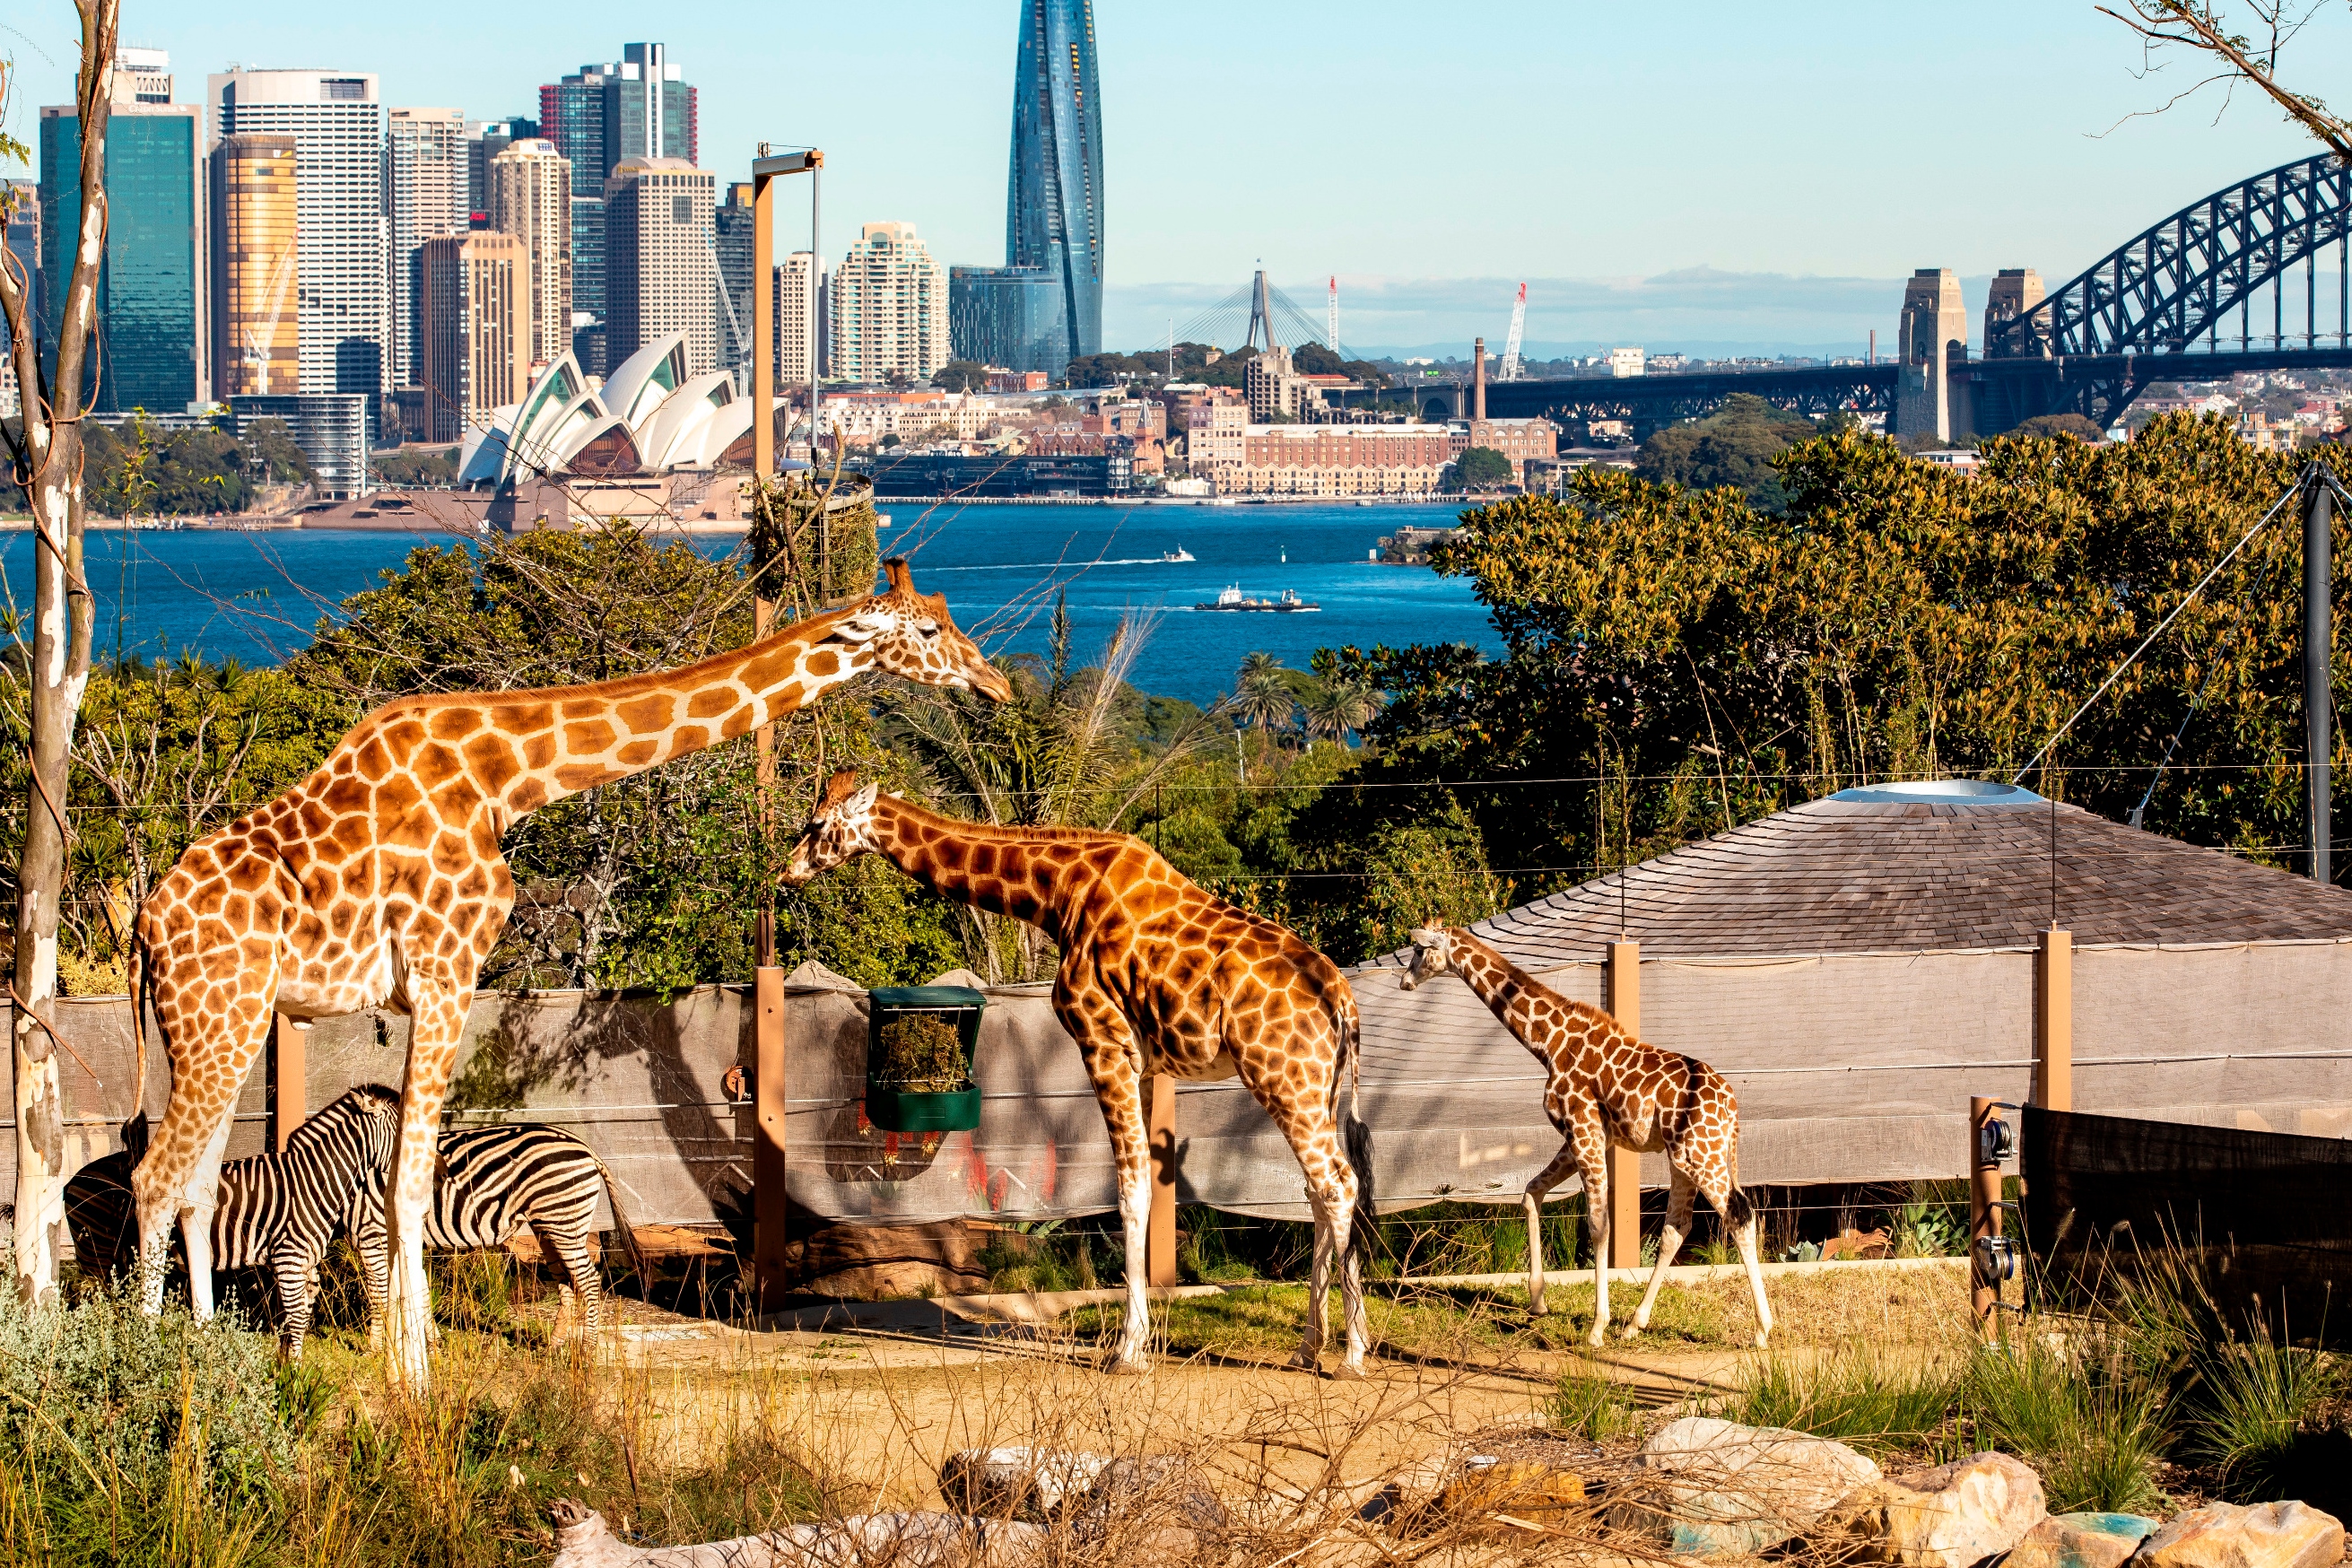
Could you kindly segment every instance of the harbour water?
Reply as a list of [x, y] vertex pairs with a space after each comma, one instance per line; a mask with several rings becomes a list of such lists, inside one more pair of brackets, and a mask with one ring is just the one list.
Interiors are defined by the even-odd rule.
[[[1215, 507], [914, 506], [887, 504], [883, 551], [910, 555], [919, 588], [945, 595], [959, 625], [980, 631], [991, 651], [1045, 652], [1053, 595], [1066, 587], [1078, 662], [1094, 663], [1122, 616], [1137, 616], [1147, 635], [1130, 679], [1143, 691], [1202, 700], [1229, 689], [1242, 656], [1261, 648], [1302, 669], [1318, 647], [1469, 640], [1493, 652], [1499, 646], [1466, 581], [1366, 560], [1378, 538], [1406, 523], [1445, 527], [1456, 515], [1451, 507], [1306, 505]], [[174, 655], [184, 650], [272, 665], [306, 644], [347, 595], [373, 586], [422, 542], [448, 543], [447, 536], [299, 530], [257, 531], [196, 531], [89, 533], [86, 571], [98, 605], [97, 645], [100, 657]], [[1227, 615], [1193, 609], [1230, 585], [1268, 599], [1286, 589], [1321, 605], [1320, 615]], [[0, 564], [9, 605], [29, 610], [33, 541], [20, 531], [0, 537]], [[694, 548], [715, 556], [740, 548], [740, 534], [695, 535]], [[1192, 561], [1162, 561], [1181, 548]]]

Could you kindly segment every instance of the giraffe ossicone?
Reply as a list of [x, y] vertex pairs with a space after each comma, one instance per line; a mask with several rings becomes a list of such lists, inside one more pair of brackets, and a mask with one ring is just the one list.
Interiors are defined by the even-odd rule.
[[864, 853], [877, 853], [942, 897], [1025, 921], [1046, 932], [1064, 955], [1052, 992], [1056, 1016], [1078, 1046], [1112, 1141], [1128, 1263], [1126, 1315], [1114, 1371], [1142, 1372], [1149, 1325], [1145, 1259], [1150, 1174], [1143, 1085], [1155, 1073], [1199, 1080], [1237, 1076], [1283, 1133], [1301, 1166], [1316, 1226], [1307, 1322], [1294, 1366], [1315, 1368], [1326, 1333], [1330, 1269], [1339, 1267], [1348, 1345], [1337, 1376], [1360, 1376], [1367, 1339], [1360, 1270], [1370, 1206], [1370, 1147], [1355, 1102], [1360, 1029], [1353, 994], [1338, 966], [1284, 927], [1213, 898], [1134, 836], [1088, 829], [1003, 827], [933, 814], [842, 772], [830, 780], [793, 849], [784, 879], [796, 887]]
[[1751, 1284], [1758, 1320], [1757, 1346], [1766, 1345], [1772, 1325], [1758, 1251], [1758, 1215], [1738, 1182], [1738, 1110], [1735, 1094], [1722, 1076], [1702, 1060], [1643, 1043], [1601, 1008], [1559, 995], [1470, 932], [1433, 921], [1409, 933], [1412, 954], [1398, 984], [1408, 992], [1448, 972], [1455, 973], [1548, 1071], [1543, 1109], [1564, 1140], [1561, 1150], [1528, 1184], [1522, 1198], [1528, 1227], [1530, 1311], [1547, 1312], [1540, 1232], [1540, 1203], [1574, 1169], [1580, 1176], [1595, 1256], [1596, 1307], [1588, 1344], [1601, 1345], [1609, 1321], [1610, 1181], [1608, 1153], [1612, 1146], [1666, 1154], [1672, 1173], [1668, 1208], [1655, 1266], [1625, 1336], [1645, 1330], [1663, 1281], [1692, 1225], [1695, 1192], [1704, 1194], [1733, 1235]]
[[168, 1109], [133, 1176], [146, 1308], [161, 1310], [165, 1234], [176, 1218], [185, 1237], [194, 1309], [211, 1313], [210, 1218], [236, 1094], [267, 1041], [274, 1012], [312, 1019], [390, 1005], [413, 1019], [387, 1209], [386, 1368], [395, 1387], [424, 1389], [429, 1330], [421, 1241], [439, 1121], [480, 966], [512, 911], [515, 887], [499, 842], [521, 817], [549, 803], [755, 731], [867, 670], [1006, 700], [1011, 684], [954, 626], [943, 597], [917, 593], [904, 560], [888, 561], [887, 590], [688, 667], [576, 687], [409, 697], [388, 702], [359, 722], [308, 779], [191, 846], [142, 904], [135, 929], [136, 992], [151, 996], [172, 1071]]

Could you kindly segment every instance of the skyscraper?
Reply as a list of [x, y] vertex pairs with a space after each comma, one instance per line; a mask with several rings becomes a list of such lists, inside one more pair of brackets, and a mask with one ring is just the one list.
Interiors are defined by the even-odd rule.
[[812, 252], [794, 251], [774, 268], [774, 360], [778, 387], [805, 386], [810, 379], [810, 332], [814, 328], [818, 374], [825, 369], [824, 335], [828, 318], [829, 289], [821, 275], [816, 277], [817, 297], [812, 312], [809, 292], [815, 269]]
[[719, 299], [715, 304], [715, 331], [720, 368], [731, 369], [752, 359], [750, 333], [751, 330], [754, 235], [752, 225], [752, 186], [749, 182], [730, 184], [726, 200], [714, 213], [714, 247], [718, 266]]
[[605, 352], [609, 363], [618, 365], [639, 349], [675, 331], [684, 335], [688, 373], [698, 374], [717, 368], [718, 357], [712, 307], [717, 283], [709, 238], [715, 183], [712, 174], [677, 158], [628, 158], [619, 163], [605, 185], [607, 314]]
[[1018, 46], [1008, 194], [1006, 261], [1008, 268], [1042, 268], [1055, 274], [1062, 298], [1063, 338], [1071, 357], [1099, 353], [1104, 259], [1101, 113], [1091, 0], [1024, 0]]
[[[173, 104], [168, 57], [160, 50], [118, 49], [107, 137], [108, 232], [98, 289], [94, 409], [180, 414], [205, 396], [210, 379], [210, 324], [205, 306], [205, 205], [202, 200], [200, 106]], [[40, 231], [44, 244], [46, 338], [55, 342], [66, 290], [55, 282], [70, 275], [70, 247], [80, 231], [80, 127], [76, 105], [41, 108], [39, 120]]]
[[550, 141], [535, 138], [514, 142], [491, 160], [489, 178], [489, 226], [520, 239], [528, 248], [530, 275], [530, 326], [527, 355], [537, 362], [552, 363], [572, 346], [572, 167]]
[[947, 268], [931, 258], [911, 224], [883, 222], [864, 224], [860, 238], [833, 274], [828, 373], [854, 382], [880, 382], [896, 373], [915, 380], [927, 377], [949, 360]]
[[[698, 97], [661, 44], [626, 44], [620, 61], [585, 64], [576, 72], [540, 88], [540, 134], [551, 142], [572, 166], [572, 298], [574, 313], [601, 325], [607, 316], [604, 185], [624, 158], [672, 156], [694, 164], [698, 157]], [[598, 375], [619, 356], [604, 354], [602, 328], [584, 331], [581, 342], [583, 369]]]
[[951, 266], [948, 283], [951, 356], [1017, 371], [1041, 371], [1060, 378], [1073, 357], [1069, 348], [1067, 302], [1060, 271], [1044, 267], [979, 267]]
[[467, 232], [470, 216], [466, 127], [460, 110], [394, 108], [388, 111], [385, 158], [385, 192], [390, 238], [389, 267], [390, 319], [386, 345], [391, 386], [403, 387], [418, 384], [415, 371], [421, 324], [414, 307], [415, 252], [428, 237]]
[[541, 137], [540, 122], [528, 117], [515, 116], [500, 120], [472, 121], [467, 126], [467, 195], [469, 214], [485, 217], [490, 210], [488, 163], [515, 142]]
[[291, 393], [299, 384], [298, 288], [296, 139], [289, 134], [257, 132], [224, 138], [210, 153], [211, 301], [215, 398]]
[[425, 327], [420, 340], [419, 381], [426, 392], [425, 439], [457, 440], [472, 429], [486, 428], [495, 408], [520, 401], [530, 385], [534, 310], [531, 290], [532, 257], [527, 241], [515, 235], [490, 231], [436, 237], [420, 247], [417, 269], [418, 312]]
[[303, 70], [237, 70], [209, 78], [215, 140], [257, 132], [293, 136], [297, 146], [297, 289], [300, 393], [359, 393], [373, 400], [385, 389], [383, 352], [392, 315], [386, 253], [390, 237], [383, 197], [385, 120], [373, 74]]

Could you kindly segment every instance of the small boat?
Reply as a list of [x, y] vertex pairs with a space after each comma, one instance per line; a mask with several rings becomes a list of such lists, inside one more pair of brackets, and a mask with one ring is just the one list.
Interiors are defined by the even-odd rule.
[[1277, 599], [1271, 600], [1244, 596], [1237, 584], [1220, 591], [1215, 602], [1196, 603], [1196, 610], [1204, 611], [1286, 613], [1316, 613], [1320, 611], [1319, 604], [1300, 600], [1294, 591], [1285, 590]]
[[1180, 544], [1171, 552], [1163, 552], [1159, 560], [1164, 563], [1192, 563], [1197, 559]]

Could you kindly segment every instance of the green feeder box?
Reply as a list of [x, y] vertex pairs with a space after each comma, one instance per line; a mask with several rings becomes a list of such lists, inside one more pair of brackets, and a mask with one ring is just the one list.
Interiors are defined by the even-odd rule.
[[864, 1104], [867, 1120], [877, 1128], [901, 1132], [973, 1131], [981, 1124], [982, 1095], [971, 1075], [986, 998], [978, 990], [950, 986], [878, 988], [869, 993], [869, 1038]]

